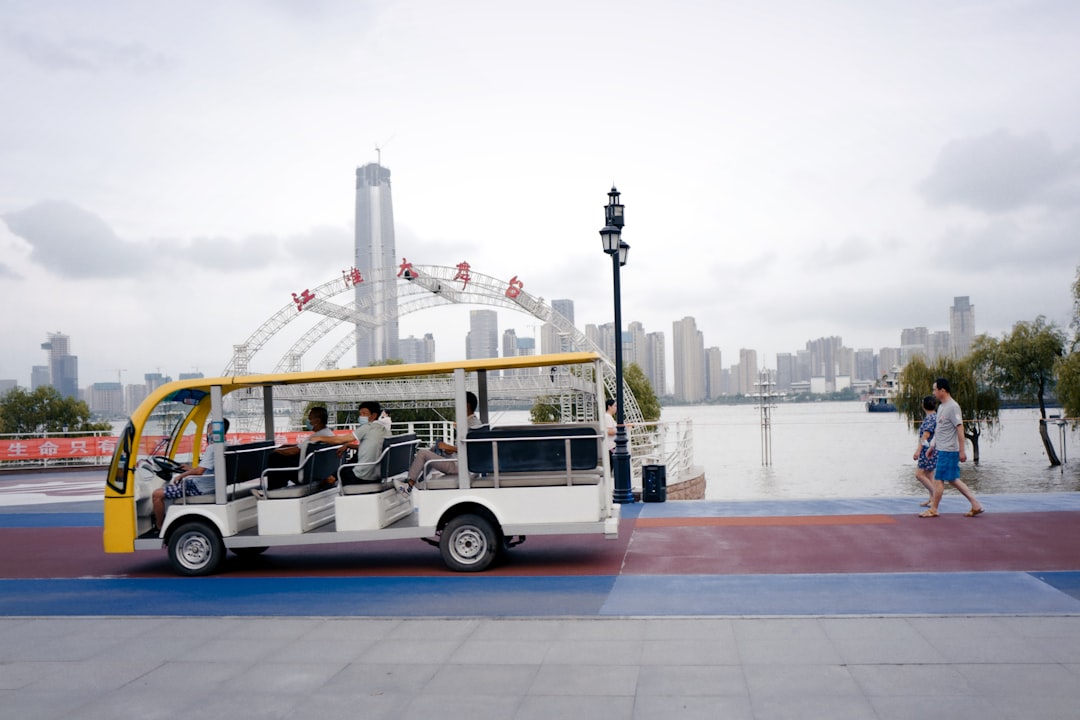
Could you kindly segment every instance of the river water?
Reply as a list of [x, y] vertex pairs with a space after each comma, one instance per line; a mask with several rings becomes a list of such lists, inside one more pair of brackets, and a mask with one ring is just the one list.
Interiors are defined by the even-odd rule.
[[[664, 408], [662, 419], [668, 421], [689, 418], [693, 421], [695, 463], [705, 468], [707, 484], [706, 499], [845, 498], [920, 495], [926, 492], [914, 477], [915, 464], [911, 457], [916, 445], [916, 434], [898, 413], [867, 413], [862, 402], [826, 402], [777, 405], [771, 412], [772, 464], [762, 465], [762, 435], [760, 411], [753, 406], [681, 406]], [[969, 442], [968, 461], [962, 465], [962, 479], [977, 493], [989, 494], [1080, 490], [1080, 432], [1066, 428], [1064, 443], [1068, 461], [1059, 468], [1050, 467], [1038, 435], [1038, 410], [1003, 410], [997, 430], [984, 432], [980, 440], [980, 463], [975, 466]], [[1062, 440], [1058, 426], [1050, 425], [1050, 436], [1060, 457]]]

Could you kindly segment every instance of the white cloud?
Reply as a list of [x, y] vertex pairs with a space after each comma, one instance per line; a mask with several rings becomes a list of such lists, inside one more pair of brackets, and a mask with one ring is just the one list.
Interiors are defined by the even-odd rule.
[[[670, 335], [672, 322], [690, 314], [730, 362], [742, 346], [769, 354], [797, 350], [809, 339], [840, 334], [851, 347], [897, 345], [902, 327], [945, 329], [953, 295], [971, 296], [978, 329], [998, 333], [1019, 319], [1067, 317], [1076, 264], [1080, 97], [1068, 92], [1080, 47], [1080, 10], [1064, 0], [994, 4], [799, 2], [776, 0], [749, 6], [678, 1], [664, 5], [555, 2], [537, 8], [480, 0], [293, 3], [7, 3], [0, 5], [0, 68], [5, 76], [5, 113], [0, 116], [0, 214], [26, 241], [0, 226], [0, 294], [30, 304], [26, 311], [4, 313], [0, 376], [27, 380], [47, 330], [71, 334], [83, 384], [151, 371], [221, 370], [238, 344], [303, 288], [317, 286], [351, 265], [355, 167], [374, 160], [376, 144], [392, 171], [398, 254], [419, 264], [452, 265], [462, 261], [495, 278], [519, 276], [533, 295], [574, 298], [579, 326], [612, 320], [611, 269], [597, 236], [611, 182], [624, 193], [632, 258], [622, 274], [624, 318]], [[468, 312], [459, 308], [404, 317], [403, 334], [435, 332], [441, 358], [463, 355]], [[501, 312], [500, 325], [530, 336], [531, 319]]]

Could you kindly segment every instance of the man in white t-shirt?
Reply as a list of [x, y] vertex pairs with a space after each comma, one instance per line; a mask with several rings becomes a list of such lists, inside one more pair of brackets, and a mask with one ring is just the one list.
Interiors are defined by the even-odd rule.
[[971, 503], [971, 509], [965, 516], [974, 517], [985, 511], [972, 492], [960, 478], [960, 463], [966, 461], [965, 441], [962, 412], [958, 403], [952, 398], [950, 382], [945, 378], [937, 378], [932, 387], [932, 392], [940, 404], [937, 411], [937, 423], [931, 450], [936, 452], [937, 458], [934, 480], [934, 490], [928, 510], [920, 514], [920, 517], [937, 517], [939, 504], [943, 494], [945, 483], [950, 483]]
[[[213, 445], [210, 441], [211, 428], [208, 424], [203, 435], [207, 440], [207, 446], [200, 456], [199, 466], [186, 465], [184, 471], [171, 478], [163, 487], [152, 491], [152, 505], [156, 528], [162, 528], [165, 512], [165, 499], [174, 500], [184, 496], [195, 496], [212, 494], [216, 491], [215, 470], [215, 454]], [[226, 417], [223, 421], [223, 433], [228, 433], [230, 422]]]

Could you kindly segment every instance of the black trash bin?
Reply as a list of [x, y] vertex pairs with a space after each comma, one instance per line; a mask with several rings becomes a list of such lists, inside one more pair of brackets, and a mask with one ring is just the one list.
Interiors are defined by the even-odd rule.
[[642, 479], [643, 485], [642, 500], [645, 502], [666, 502], [666, 466], [662, 465], [644, 465], [642, 468]]

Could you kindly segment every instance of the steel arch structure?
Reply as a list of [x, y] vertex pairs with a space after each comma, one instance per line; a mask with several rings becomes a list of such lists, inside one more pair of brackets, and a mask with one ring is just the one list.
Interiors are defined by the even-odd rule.
[[[615, 397], [615, 371], [613, 362], [569, 320], [555, 311], [543, 299], [526, 292], [516, 276], [507, 281], [473, 271], [465, 262], [457, 266], [415, 265], [404, 261], [400, 267], [373, 274], [374, 280], [360, 280], [358, 274], [343, 271], [341, 276], [305, 290], [259, 325], [244, 342], [233, 346], [233, 356], [222, 375], [249, 375], [252, 358], [276, 335], [305, 314], [321, 315], [318, 322], [304, 331], [275, 364], [273, 372], [300, 371], [303, 358], [317, 343], [344, 324], [372, 326], [442, 305], [461, 304], [487, 305], [521, 312], [553, 325], [559, 334], [565, 336], [572, 349], [595, 351], [604, 356], [604, 384], [610, 396]], [[396, 283], [398, 300], [396, 312], [390, 307], [383, 316], [378, 316], [366, 302], [357, 307], [354, 290], [358, 282]], [[333, 369], [345, 354], [355, 347], [354, 329], [337, 342], [318, 362], [317, 369]], [[540, 377], [528, 388], [528, 379], [520, 378], [504, 391], [511, 394], [530, 393], [532, 397], [552, 394], [554, 377], [548, 385]], [[644, 423], [644, 418], [631, 388], [624, 382], [624, 417], [629, 424]], [[565, 418], [570, 416], [569, 409], [573, 404], [571, 396], [561, 395]], [[346, 294], [352, 295], [346, 303], [330, 301]], [[416, 387], [416, 393], [432, 392], [433, 388]], [[356, 388], [357, 396], [366, 391]], [[368, 391], [366, 397], [379, 396]], [[367, 388], [376, 394], [379, 389]], [[394, 395], [401, 396], [400, 388]]]

